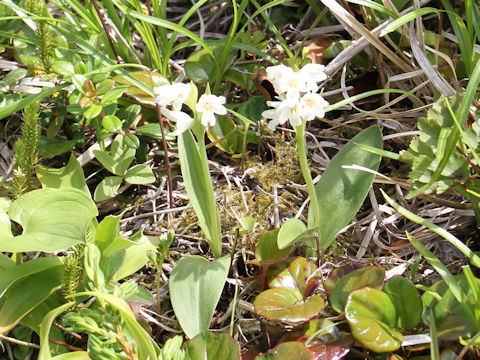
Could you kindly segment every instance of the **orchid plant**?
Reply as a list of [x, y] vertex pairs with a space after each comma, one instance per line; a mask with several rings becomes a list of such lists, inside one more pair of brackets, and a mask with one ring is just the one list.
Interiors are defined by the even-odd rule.
[[[224, 105], [226, 101], [225, 97], [210, 94], [209, 87], [198, 100], [198, 89], [193, 83], [188, 84], [180, 83], [170, 84], [166, 82], [161, 86], [154, 88], [155, 103], [159, 105], [161, 113], [169, 120], [176, 123], [176, 130], [169, 134], [178, 137], [178, 148], [181, 168], [187, 192], [197, 215], [202, 229], [216, 258], [221, 255], [221, 227], [214, 194], [213, 187], [209, 172], [208, 161], [205, 144], [205, 132], [207, 128], [216, 124], [216, 115], [224, 115], [228, 112]], [[191, 109], [193, 117], [181, 110], [184, 104]]]
[[288, 120], [290, 124], [295, 130], [297, 142], [297, 151], [299, 158], [302, 173], [306, 182], [308, 191], [313, 207], [313, 222], [310, 227], [316, 228], [319, 224], [319, 218], [320, 218], [317, 195], [314, 186], [312, 177], [308, 166], [305, 139], [305, 130], [306, 122], [325, 115], [325, 109], [329, 104], [318, 92], [319, 88], [318, 83], [328, 78], [324, 71], [324, 66], [319, 64], [307, 64], [298, 71], [295, 71], [291, 68], [282, 64], [266, 68], [267, 78], [273, 85], [277, 94], [277, 101], [268, 101], [267, 105], [273, 108], [263, 112], [261, 115], [267, 119], [272, 119], [267, 126], [271, 130], [275, 130], [276, 126], [282, 125]]

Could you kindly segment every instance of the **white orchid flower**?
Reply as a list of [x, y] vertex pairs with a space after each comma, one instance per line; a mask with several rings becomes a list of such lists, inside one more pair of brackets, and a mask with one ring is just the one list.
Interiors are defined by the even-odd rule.
[[274, 109], [263, 111], [262, 116], [268, 119], [273, 119], [268, 125], [269, 130], [274, 130], [277, 125], [284, 124], [288, 120], [293, 128], [297, 126], [301, 125], [302, 121], [301, 114], [301, 105], [298, 96], [292, 92], [287, 94], [281, 101], [268, 101], [267, 104], [268, 105], [274, 108]]
[[187, 100], [191, 90], [191, 85], [182, 83], [175, 83], [153, 88], [154, 90], [155, 98], [154, 102], [160, 105], [164, 110], [167, 106], [171, 106], [171, 110], [175, 111], [179, 111], [181, 108], [183, 103]]
[[316, 117], [324, 117], [325, 113], [325, 109], [329, 104], [320, 94], [314, 93], [305, 93], [300, 100], [301, 108], [301, 117], [306, 121], [312, 120]]
[[184, 132], [188, 129], [192, 127], [194, 119], [184, 112], [180, 111], [169, 110], [165, 108], [162, 110], [162, 114], [168, 119], [176, 123], [176, 130], [169, 134], [173, 136], [178, 136]]
[[294, 73], [293, 69], [282, 64], [274, 66], [268, 67], [266, 68], [267, 78], [273, 85], [276, 90], [281, 92], [285, 92], [289, 89], [291, 77]]
[[216, 121], [215, 114], [221, 115], [225, 115], [227, 112], [226, 107], [222, 105], [226, 103], [226, 98], [223, 96], [218, 96], [207, 94], [203, 94], [200, 98], [196, 106], [197, 112], [201, 113], [201, 121], [202, 125], [206, 127], [210, 126], [214, 126]]

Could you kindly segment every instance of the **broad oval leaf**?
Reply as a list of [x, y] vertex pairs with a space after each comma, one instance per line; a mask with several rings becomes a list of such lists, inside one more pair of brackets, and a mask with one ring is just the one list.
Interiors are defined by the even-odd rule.
[[275, 229], [270, 231], [263, 235], [256, 245], [255, 252], [255, 256], [257, 260], [263, 265], [269, 265], [282, 260], [286, 258], [292, 250], [292, 246], [286, 248], [282, 250], [278, 248], [277, 237], [278, 237], [279, 229]]
[[13, 202], [9, 210], [9, 215], [12, 220], [23, 226], [23, 234], [12, 238], [4, 237], [0, 238], [0, 251], [9, 252], [23, 252], [34, 251], [53, 252], [65, 250], [76, 244], [84, 242], [86, 229], [92, 219], [99, 214], [93, 201], [82, 191], [75, 189], [47, 189], [34, 190], [22, 196]]
[[189, 79], [197, 83], [214, 82], [217, 69], [216, 63], [210, 52], [205, 49], [202, 49], [189, 56], [185, 63], [184, 67], [186, 75]]
[[403, 277], [399, 276], [395, 276], [388, 281], [385, 285], [383, 291], [390, 296], [390, 298], [396, 310], [397, 320], [396, 318], [396, 323], [399, 328], [408, 329], [414, 328], [420, 320], [422, 312], [422, 301], [419, 293], [415, 286], [410, 281]]
[[395, 321], [395, 308], [388, 295], [377, 289], [367, 287], [353, 291], [349, 296], [345, 308], [345, 315], [351, 329], [353, 336], [366, 348], [376, 352], [387, 352], [394, 351], [400, 348], [403, 340], [402, 334], [393, 328]]
[[219, 359], [226, 360], [240, 360], [240, 347], [238, 342], [228, 335], [223, 333], [217, 334], [206, 331], [196, 336], [187, 342], [185, 346], [186, 357], [185, 360], [215, 360]]
[[178, 261], [172, 271], [169, 282], [169, 286], [171, 301], [175, 314], [183, 330], [188, 337], [191, 338], [208, 329], [215, 309], [220, 298], [228, 273], [230, 262], [230, 256], [225, 256], [211, 262], [200, 256], [185, 256]]
[[301, 296], [306, 297], [310, 296], [315, 291], [319, 284], [318, 276], [314, 276], [316, 271], [318, 268], [313, 262], [301, 257], [297, 257], [283, 270], [276, 275], [269, 283], [269, 287], [273, 288], [284, 287], [294, 289], [299, 289]]
[[369, 266], [349, 273], [338, 280], [335, 284], [329, 296], [330, 302], [332, 306], [337, 312], [342, 313], [346, 303], [348, 294], [352, 291], [367, 286], [371, 288], [382, 289], [384, 283], [385, 269], [375, 266]]
[[[379, 126], [373, 126], [364, 130], [353, 138], [335, 155], [322, 175], [320, 181], [314, 186], [317, 194], [320, 217], [317, 231], [320, 238], [320, 247], [326, 249], [335, 239], [336, 233], [348, 224], [355, 215], [362, 204], [373, 182], [374, 174], [360, 170], [344, 169], [344, 165], [356, 165], [365, 167], [377, 171], [382, 157], [361, 148], [356, 144], [361, 144], [377, 148], [382, 148], [382, 135]], [[313, 210], [309, 208], [309, 224], [313, 223]], [[311, 241], [310, 246], [316, 247], [315, 241]]]
[[132, 184], [149, 184], [155, 182], [155, 176], [152, 171], [150, 167], [144, 164], [139, 164], [132, 167], [127, 170], [124, 176], [126, 182]]
[[304, 222], [296, 218], [292, 218], [283, 223], [280, 229], [277, 240], [278, 246], [279, 249], [283, 249], [289, 246], [294, 243], [295, 239], [301, 234], [307, 230], [307, 227]]
[[313, 352], [308, 349], [300, 342], [293, 341], [283, 343], [270, 350], [267, 354], [257, 356], [254, 360], [293, 360], [291, 359], [300, 360], [314, 360], [315, 356]]
[[115, 195], [121, 184], [123, 179], [119, 176], [110, 176], [103, 179], [97, 186], [94, 193], [94, 201], [100, 202], [109, 199]]
[[113, 115], [107, 115], [102, 118], [102, 124], [103, 128], [112, 133], [116, 132], [120, 129], [122, 128], [122, 122], [117, 116]]
[[296, 324], [308, 321], [318, 316], [325, 305], [324, 299], [318, 295], [313, 295], [304, 299], [298, 289], [281, 287], [282, 288], [274, 288], [264, 291], [258, 295], [254, 302], [255, 311], [257, 315], [272, 321], [279, 321], [291, 324]]

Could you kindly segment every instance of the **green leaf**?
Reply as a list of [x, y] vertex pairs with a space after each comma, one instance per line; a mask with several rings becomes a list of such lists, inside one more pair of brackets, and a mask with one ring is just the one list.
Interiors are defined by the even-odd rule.
[[112, 156], [114, 163], [112, 167], [114, 174], [120, 176], [124, 175], [126, 171], [129, 167], [133, 160], [135, 156], [135, 149], [130, 148], [125, 141], [126, 137], [120, 134], [115, 137], [112, 143], [110, 149], [110, 155]]
[[66, 140], [58, 137], [50, 138], [45, 136], [41, 136], [39, 142], [39, 155], [46, 159], [52, 158], [58, 155], [71, 151], [74, 147], [76, 143], [76, 140]]
[[278, 345], [274, 348], [270, 350], [267, 354], [257, 356], [254, 360], [293, 360], [291, 359], [300, 360], [312, 360], [317, 359], [312, 351], [306, 348], [304, 344], [300, 342], [296, 341], [290, 342], [285, 342]]
[[91, 220], [98, 215], [97, 208], [88, 195], [78, 189], [48, 189], [33, 190], [22, 196], [12, 203], [9, 212], [10, 219], [23, 226], [23, 234], [12, 238], [0, 237], [0, 251], [9, 252], [21, 252], [34, 251], [53, 252], [66, 250], [74, 245], [85, 241], [85, 232]]
[[101, 102], [103, 104], [107, 104], [115, 101], [122, 96], [125, 91], [127, 91], [127, 87], [117, 87], [110, 90], [102, 97]]
[[296, 218], [292, 218], [283, 223], [278, 234], [277, 243], [279, 249], [283, 249], [293, 244], [296, 238], [301, 234], [307, 230], [307, 227], [304, 222]]
[[149, 184], [155, 182], [155, 177], [150, 167], [144, 164], [138, 164], [128, 169], [124, 176], [125, 182], [132, 184]]
[[421, 298], [415, 286], [408, 280], [400, 276], [397, 276], [390, 279], [385, 285], [383, 291], [390, 296], [390, 298], [395, 308], [397, 317], [396, 321], [397, 327], [405, 329], [413, 329], [417, 324], [421, 317], [422, 311], [423, 310]]
[[195, 52], [187, 58], [187, 60], [184, 65], [185, 75], [191, 80], [197, 83], [215, 82], [217, 70], [216, 62], [210, 53], [210, 52], [205, 49], [200, 50]]
[[278, 248], [278, 240], [277, 240], [280, 229], [275, 229], [270, 231], [263, 235], [256, 245], [255, 250], [255, 258], [263, 265], [268, 265], [280, 261], [284, 259], [288, 256], [291, 251], [293, 247], [291, 246], [281, 249]]
[[199, 334], [185, 344], [186, 360], [215, 360], [219, 359], [226, 360], [240, 360], [240, 344], [227, 334], [222, 333], [216, 334], [206, 331]]
[[40, 349], [38, 357], [38, 360], [48, 360], [52, 359], [50, 348], [50, 331], [52, 324], [56, 317], [71, 308], [76, 302], [70, 302], [63, 305], [52, 310], [45, 316], [40, 325]]
[[[154, 237], [147, 236], [142, 234], [142, 231], [138, 231], [128, 241], [128, 246], [122, 246], [122, 249], [125, 249], [125, 258], [121, 265], [112, 277], [112, 280], [117, 281], [125, 278], [133, 274], [142, 268], [149, 260], [147, 253], [157, 250], [154, 244]], [[111, 247], [106, 249], [106, 254], [111, 248]]]
[[61, 168], [52, 168], [41, 165], [35, 170], [38, 178], [41, 183], [43, 188], [72, 188], [80, 190], [84, 192], [88, 195], [90, 195], [85, 179], [82, 168], [72, 153], [66, 166]]
[[390, 352], [399, 349], [403, 341], [403, 337], [401, 333], [393, 328], [395, 321], [395, 308], [388, 295], [377, 289], [367, 287], [353, 291], [349, 296], [345, 309], [345, 316], [350, 326], [353, 336], [366, 348], [376, 352]]
[[123, 250], [118, 250], [101, 262], [100, 267], [105, 276], [105, 281], [107, 282], [111, 280], [113, 276], [119, 269], [124, 261], [126, 252]]
[[49, 296], [62, 285], [62, 267], [58, 266], [31, 275], [15, 283], [4, 295], [5, 300], [0, 310], [0, 334], [5, 334], [11, 329], [29, 312]]
[[74, 351], [76, 352], [71, 352], [55, 356], [52, 360], [91, 360], [91, 359], [88, 352], [86, 351]]
[[337, 280], [329, 296], [330, 302], [332, 306], [337, 312], [342, 313], [346, 303], [348, 294], [354, 290], [367, 286], [371, 288], [381, 289], [384, 284], [385, 269], [375, 266], [369, 266], [349, 273]]
[[[4, 238], [12, 238], [13, 234], [11, 230], [11, 223], [10, 219], [8, 215], [8, 211], [11, 205], [11, 200], [8, 198], [4, 197], [0, 197], [0, 232]], [[3, 263], [0, 259], [0, 271], [2, 268], [1, 264]]]
[[380, 33], [380, 38], [394, 31], [400, 27], [408, 23], [418, 17], [432, 13], [440, 13], [440, 10], [430, 7], [426, 7], [417, 9], [406, 14], [395, 20], [386, 26]]
[[112, 133], [116, 132], [120, 129], [122, 128], [122, 122], [117, 116], [113, 115], [107, 115], [102, 118], [102, 124], [103, 128]]
[[94, 201], [99, 202], [109, 199], [115, 195], [121, 184], [123, 180], [121, 176], [110, 176], [103, 179], [97, 186], [94, 193]]
[[28, 75], [28, 71], [27, 69], [19, 68], [9, 71], [6, 76], [2, 79], [7, 85], [11, 86], [17, 83]]
[[[431, 323], [431, 317], [429, 309], [432, 309], [438, 337], [439, 339], [447, 341], [458, 341], [459, 337], [466, 338], [474, 336], [476, 332], [475, 327], [462, 305], [456, 298], [450, 286], [443, 279], [434, 284], [422, 295], [423, 309], [423, 322], [428, 325]], [[455, 283], [465, 295], [465, 301], [468, 301], [472, 307], [479, 307], [475, 302], [472, 290], [463, 274], [454, 276]], [[480, 286], [480, 279], [475, 280]]]
[[60, 257], [42, 257], [36, 259], [30, 260], [24, 263], [12, 266], [5, 270], [0, 272], [0, 297], [16, 282], [22, 279], [34, 274], [55, 267], [60, 267], [63, 263]]
[[317, 266], [304, 258], [298, 257], [284, 270], [279, 273], [269, 284], [271, 288], [259, 294], [255, 300], [254, 305], [256, 314], [270, 320], [284, 322], [290, 324], [296, 324], [308, 321], [319, 315], [325, 304], [324, 300], [320, 295], [313, 295], [319, 284], [318, 276], [314, 276]]
[[226, 256], [211, 262], [200, 256], [192, 256], [188, 255], [180, 259], [174, 267], [169, 280], [169, 287], [172, 305], [176, 316], [183, 330], [188, 337], [191, 338], [208, 329], [216, 307], [221, 295], [228, 273], [230, 262], [230, 256]]
[[[348, 224], [355, 215], [362, 204], [373, 182], [374, 174], [364, 171], [342, 168], [343, 165], [357, 165], [377, 171], [382, 156], [366, 151], [355, 144], [362, 144], [378, 148], [382, 148], [382, 135], [378, 126], [373, 126], [364, 130], [353, 138], [334, 156], [315, 188], [319, 202], [320, 217], [319, 226], [316, 230], [320, 238], [320, 248], [327, 249], [335, 239], [336, 233]], [[310, 207], [309, 212], [309, 223], [312, 223], [313, 213]], [[310, 246], [316, 247], [315, 241], [311, 241]]]
[[201, 227], [216, 258], [221, 256], [222, 240], [221, 226], [217, 210], [216, 202], [205, 153], [203, 157], [198, 148], [191, 131], [187, 130], [178, 137], [178, 150], [182, 173], [183, 178], [188, 195], [198, 218]]
[[160, 350], [156, 344], [144, 328], [140, 325], [128, 304], [123, 300], [111, 294], [95, 291], [97, 292], [89, 292], [77, 293], [73, 296], [93, 296], [106, 302], [118, 311], [125, 325], [126, 329], [138, 348], [139, 355], [139, 359], [157, 359], [160, 352]]
[[58, 74], [62, 75], [66, 77], [73, 76], [75, 73], [74, 67], [72, 63], [71, 62], [63, 61], [56, 61], [52, 66], [52, 71]]
[[158, 140], [161, 140], [162, 138], [161, 126], [159, 124], [153, 123], [152, 124], [148, 124], [141, 126], [137, 128], [137, 132], [142, 135], [151, 137]]
[[103, 108], [103, 106], [99, 104], [93, 103], [85, 110], [83, 114], [88, 123], [90, 123], [91, 120], [96, 117], [100, 114]]
[[140, 142], [138, 138], [135, 134], [128, 134], [125, 138], [124, 140], [126, 145], [130, 148], [135, 150], [139, 148], [140, 144]]
[[104, 256], [103, 252], [115, 239], [118, 235], [120, 230], [120, 222], [121, 216], [107, 216], [98, 224], [95, 235], [94, 242], [99, 249], [102, 253], [102, 256]]

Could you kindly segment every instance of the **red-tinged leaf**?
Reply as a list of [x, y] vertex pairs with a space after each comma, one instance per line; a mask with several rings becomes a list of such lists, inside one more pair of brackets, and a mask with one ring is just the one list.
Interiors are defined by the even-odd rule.
[[276, 229], [266, 233], [260, 240], [256, 245], [255, 254], [256, 259], [263, 265], [269, 265], [280, 261], [286, 258], [292, 250], [292, 246], [286, 248], [281, 250], [278, 248], [277, 241], [277, 237], [280, 229]]
[[287, 342], [279, 345], [272, 349], [266, 354], [257, 356], [256, 360], [313, 360], [315, 359], [314, 353], [305, 347], [302, 343], [298, 342]]
[[329, 295], [335, 284], [340, 278], [348, 274], [353, 271], [361, 269], [363, 266], [363, 264], [351, 262], [347, 264], [335, 269], [330, 273], [328, 277], [324, 282], [325, 290], [327, 294], [328, 295]]

